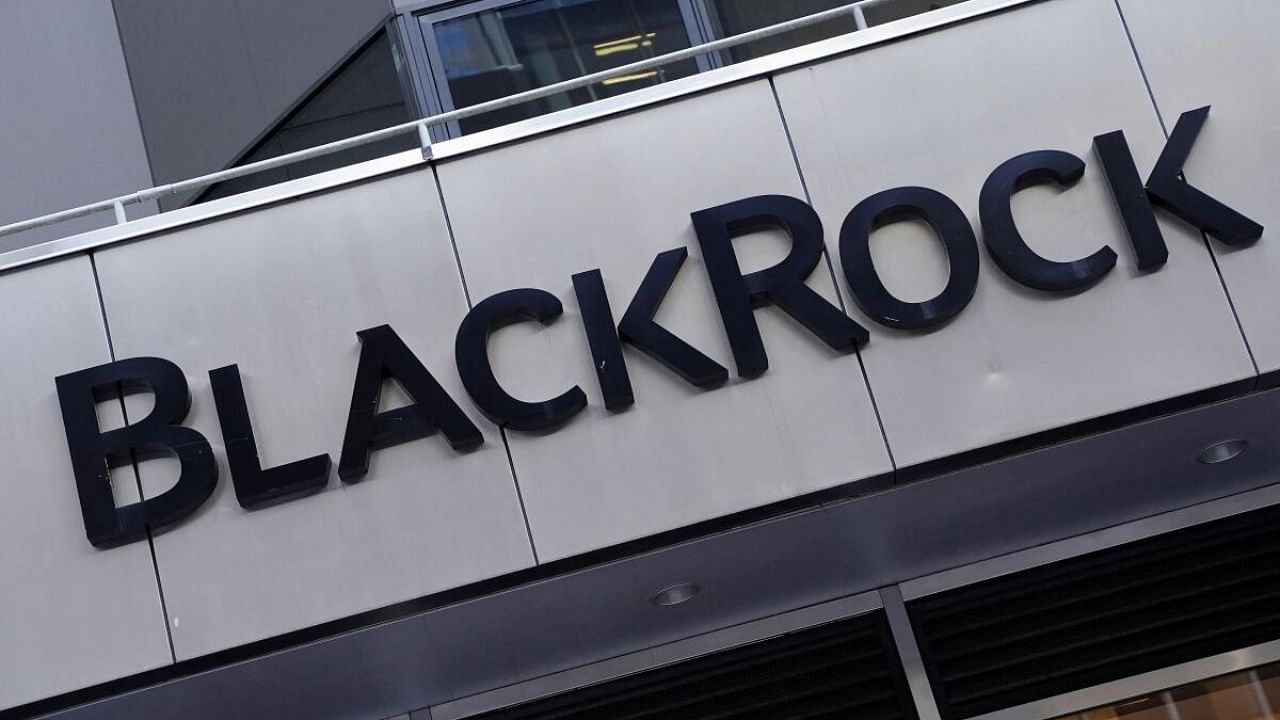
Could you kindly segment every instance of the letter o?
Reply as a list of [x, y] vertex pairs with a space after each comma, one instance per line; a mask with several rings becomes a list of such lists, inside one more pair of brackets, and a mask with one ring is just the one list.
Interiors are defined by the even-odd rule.
[[[847, 216], [841, 228], [839, 241], [841, 261], [848, 286], [860, 308], [873, 320], [890, 328], [912, 330], [932, 328], [946, 323], [966, 307], [976, 291], [978, 279], [978, 251], [975, 233], [963, 211], [947, 196], [932, 189], [920, 187], [900, 187], [879, 192], [858, 203]], [[869, 243], [872, 232], [886, 225], [911, 218], [920, 218], [930, 225], [946, 251], [950, 267], [948, 282], [943, 290], [932, 299], [921, 302], [905, 302], [892, 295], [885, 286], [874, 266]]]

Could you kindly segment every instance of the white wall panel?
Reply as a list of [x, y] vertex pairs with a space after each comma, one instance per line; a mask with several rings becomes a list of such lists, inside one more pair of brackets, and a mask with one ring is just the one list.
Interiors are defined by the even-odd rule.
[[1263, 0], [1240, 0], [1229, 3], [1208, 3], [1185, 0], [1124, 0], [1120, 3], [1161, 113], [1170, 131], [1181, 112], [1211, 104], [1211, 111], [1185, 167], [1188, 181], [1266, 227], [1262, 240], [1247, 248], [1228, 248], [1214, 241], [1220, 267], [1261, 371], [1280, 370], [1280, 326], [1274, 319], [1280, 292], [1276, 279], [1280, 269], [1280, 248], [1275, 244], [1280, 222], [1280, 83], [1280, 45], [1276, 44], [1280, 23], [1280, 3]]
[[[168, 664], [170, 657], [151, 554], [145, 542], [105, 551], [93, 547], [86, 538], [54, 382], [55, 376], [111, 361], [89, 259], [83, 256], [0, 276], [0, 338], [0, 405], [0, 455], [5, 469], [0, 478], [0, 700], [0, 710]], [[125, 488], [137, 485], [131, 470], [125, 469], [115, 476]], [[118, 493], [121, 504], [136, 496], [135, 491]]]
[[[1198, 235], [1174, 221], [1161, 224], [1171, 251], [1168, 264], [1158, 273], [1140, 274], [1091, 147], [1093, 135], [1123, 128], [1141, 169], [1150, 168], [1164, 142], [1116, 8], [1110, 0], [1053, 0], [786, 73], [775, 80], [812, 198], [826, 225], [831, 251], [846, 213], [863, 197], [896, 186], [924, 185], [946, 193], [968, 213], [978, 235], [977, 198], [989, 171], [1016, 154], [1039, 149], [1069, 150], [1089, 163], [1083, 180], [1067, 191], [1034, 187], [1015, 197], [1014, 213], [1028, 242], [1045, 256], [1062, 261], [1084, 257], [1106, 243], [1120, 255], [1116, 268], [1091, 289], [1067, 297], [1028, 290], [1005, 277], [982, 250], [979, 287], [970, 305], [949, 325], [928, 333], [894, 331], [875, 325], [863, 355], [896, 461], [902, 467], [1248, 377], [1254, 371], [1207, 250]], [[923, 225], [900, 223], [878, 231], [871, 240], [877, 268], [889, 288], [905, 300], [927, 300], [946, 283], [946, 260]]]
[[[219, 486], [210, 502], [179, 528], [156, 538], [157, 558], [180, 660], [528, 567], [532, 555], [507, 457], [498, 433], [477, 417], [487, 442], [475, 452], [457, 453], [438, 435], [374, 453], [369, 475], [358, 485], [344, 485], [335, 478], [317, 495], [254, 511], [241, 509], [234, 495], [208, 381], [207, 370], [238, 362], [265, 467], [327, 452], [338, 463], [359, 349], [356, 331], [389, 322], [464, 409], [465, 397], [453, 367], [453, 334], [467, 307], [432, 176], [420, 171], [341, 189], [101, 252], [97, 261], [117, 356], [160, 355], [181, 365], [195, 397], [187, 423], [208, 437], [220, 462]], [[145, 494], [152, 496], [174, 480], [177, 463], [149, 462], [142, 465]]]
[[[464, 271], [474, 301], [513, 287], [540, 287], [562, 298], [566, 314], [548, 328], [523, 323], [496, 334], [491, 351], [499, 376], [515, 396], [527, 399], [547, 399], [579, 383], [592, 403], [581, 415], [553, 434], [511, 433], [512, 453], [540, 560], [564, 557], [888, 471], [890, 467], [856, 355], [832, 351], [775, 307], [756, 312], [771, 364], [764, 377], [699, 392], [632, 347], [625, 350], [637, 402], [630, 410], [615, 414], [604, 409], [572, 290], [571, 274], [600, 267], [615, 315], [620, 318], [657, 252], [687, 246], [690, 255], [658, 315], [659, 322], [734, 372], [732, 358], [690, 222], [690, 212], [755, 195], [775, 193], [804, 197], [768, 82], [759, 81], [441, 164], [439, 172]], [[782, 236], [765, 233], [735, 241], [744, 272], [765, 267], [781, 258], [787, 247]], [[830, 273], [821, 264], [809, 284], [833, 302], [837, 300]]]

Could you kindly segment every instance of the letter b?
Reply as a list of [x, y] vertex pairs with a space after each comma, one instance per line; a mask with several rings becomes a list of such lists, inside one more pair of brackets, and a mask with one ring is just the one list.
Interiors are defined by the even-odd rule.
[[[55, 378], [87, 536], [92, 545], [103, 548], [126, 544], [145, 538], [148, 530], [159, 531], [190, 515], [210, 497], [217, 483], [217, 466], [209, 443], [199, 432], [179, 424], [190, 410], [190, 392], [180, 367], [162, 358], [129, 358]], [[174, 487], [158, 496], [122, 507], [116, 507], [111, 485], [110, 468], [160, 456], [176, 456], [182, 469]], [[96, 404], [133, 392], [151, 392], [156, 400], [153, 411], [140, 421], [103, 433], [98, 425]]]

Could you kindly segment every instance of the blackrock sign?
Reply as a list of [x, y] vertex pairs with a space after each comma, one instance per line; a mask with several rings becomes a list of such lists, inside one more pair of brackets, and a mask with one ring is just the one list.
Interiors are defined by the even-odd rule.
[[[93, 546], [110, 547], [140, 540], [189, 516], [210, 498], [219, 474], [210, 443], [201, 433], [183, 425], [192, 400], [182, 368], [163, 358], [139, 356], [57, 377], [56, 384], [87, 535]], [[869, 331], [804, 283], [823, 260], [825, 229], [809, 204], [790, 196], [768, 195], [748, 198], [691, 213], [692, 221], [739, 376], [753, 379], [768, 370], [768, 360], [753, 310], [774, 304], [833, 349], [850, 353], [869, 343]], [[838, 247], [849, 291], [866, 315], [884, 327], [917, 332], [942, 326], [963, 311], [976, 292], [980, 265], [977, 239], [964, 211], [948, 196], [926, 187], [897, 187], [868, 196], [849, 211], [839, 232]], [[482, 433], [390, 325], [384, 325], [356, 331], [361, 347], [338, 465], [340, 480], [353, 484], [367, 476], [371, 452], [440, 433], [454, 450], [464, 452], [483, 443]], [[1185, 181], [1180, 174], [1210, 110], [1206, 107], [1183, 113], [1145, 184], [1121, 130], [1094, 137], [1094, 152], [1111, 190], [1139, 269], [1157, 273], [1169, 258], [1152, 206], [1168, 211], [1227, 245], [1244, 245], [1260, 239], [1262, 226]], [[643, 352], [694, 387], [714, 389], [727, 381], [730, 371], [656, 322], [654, 317], [687, 257], [687, 247], [659, 252], [618, 322], [599, 270], [586, 270], [571, 277], [605, 407], [618, 411], [636, 402], [622, 351], [624, 342]], [[1083, 292], [1114, 268], [1118, 253], [1106, 245], [1084, 258], [1066, 262], [1047, 259], [1029, 247], [1012, 218], [1011, 199], [1021, 188], [1043, 182], [1069, 188], [1084, 175], [1086, 161], [1062, 150], [1040, 150], [1002, 162], [986, 179], [978, 199], [983, 242], [999, 269], [1018, 284], [1047, 293]], [[551, 323], [564, 311], [558, 298], [545, 290], [526, 288], [500, 292], [476, 304], [460, 322], [455, 340], [456, 369], [471, 400], [495, 425], [517, 432], [551, 432], [587, 407], [587, 395], [577, 385], [546, 401], [530, 402], [511, 396], [496, 379], [487, 348], [493, 330], [517, 322]], [[331, 458], [324, 454], [269, 468], [262, 467], [237, 365], [208, 371], [235, 495], [244, 509], [291, 500], [321, 490], [329, 480]], [[870, 237], [877, 228], [904, 219], [919, 219], [930, 225], [950, 261], [949, 279], [941, 292], [925, 302], [903, 302], [887, 290], [872, 261]], [[119, 508], [112, 497], [110, 469], [158, 455], [176, 456], [182, 469], [175, 485], [162, 494]], [[760, 271], [743, 274], [733, 247], [734, 238], [768, 227], [782, 229], [791, 237], [791, 249], [781, 262]], [[154, 395], [155, 407], [144, 419], [104, 432], [99, 426], [95, 405], [137, 391]], [[380, 393], [386, 380], [395, 380], [413, 401], [408, 406], [379, 411]]]

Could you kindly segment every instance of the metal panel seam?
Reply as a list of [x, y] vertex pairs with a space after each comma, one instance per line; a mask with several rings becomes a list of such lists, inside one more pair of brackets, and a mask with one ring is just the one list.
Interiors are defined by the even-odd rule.
[[[469, 309], [474, 307], [462, 264], [439, 173], [435, 162], [430, 162], [429, 166], [432, 173], [456, 265], [466, 301]], [[503, 443], [513, 484], [516, 492], [531, 551], [535, 565], [541, 565], [528, 514], [509, 442], [505, 428], [499, 426], [498, 431]]]
[[[770, 73], [768, 77], [769, 84], [778, 112], [782, 127], [806, 201], [811, 207], [814, 205], [799, 157], [793, 139], [786, 115], [777, 90], [774, 73]], [[874, 391], [871, 385], [867, 369], [862, 357], [860, 348], [856, 352], [861, 373], [877, 422], [896, 483], [898, 467]], [[840, 281], [831, 259], [829, 248], [824, 239], [823, 246], [823, 258], [831, 278], [841, 310], [848, 316], [848, 307], [841, 289]]]
[[[152, 531], [149, 526], [146, 530], [146, 538], [151, 559], [162, 616], [162, 620], [170, 654], [171, 663], [177, 664], [176, 651], [158, 564], [158, 559]], [[89, 258], [110, 359], [114, 363], [117, 359], [111, 332], [94, 252], [88, 252]], [[139, 502], [145, 500], [141, 479], [141, 475], [135, 451], [130, 450], [130, 465], [138, 494]], [[117, 398], [123, 422], [127, 427], [129, 423], [124, 394], [122, 390]]]
[[[1207, 234], [1201, 229], [1200, 234], [1218, 277], [1224, 294], [1251, 363], [1257, 380], [1255, 387], [1261, 382], [1261, 372], [1250, 342], [1245, 331], [1234, 301], [1220, 266], [1217, 255]], [[1118, 15], [1152, 106], [1164, 137], [1169, 139], [1169, 131], [1149, 78], [1119, 0], [1112, 0]]]

